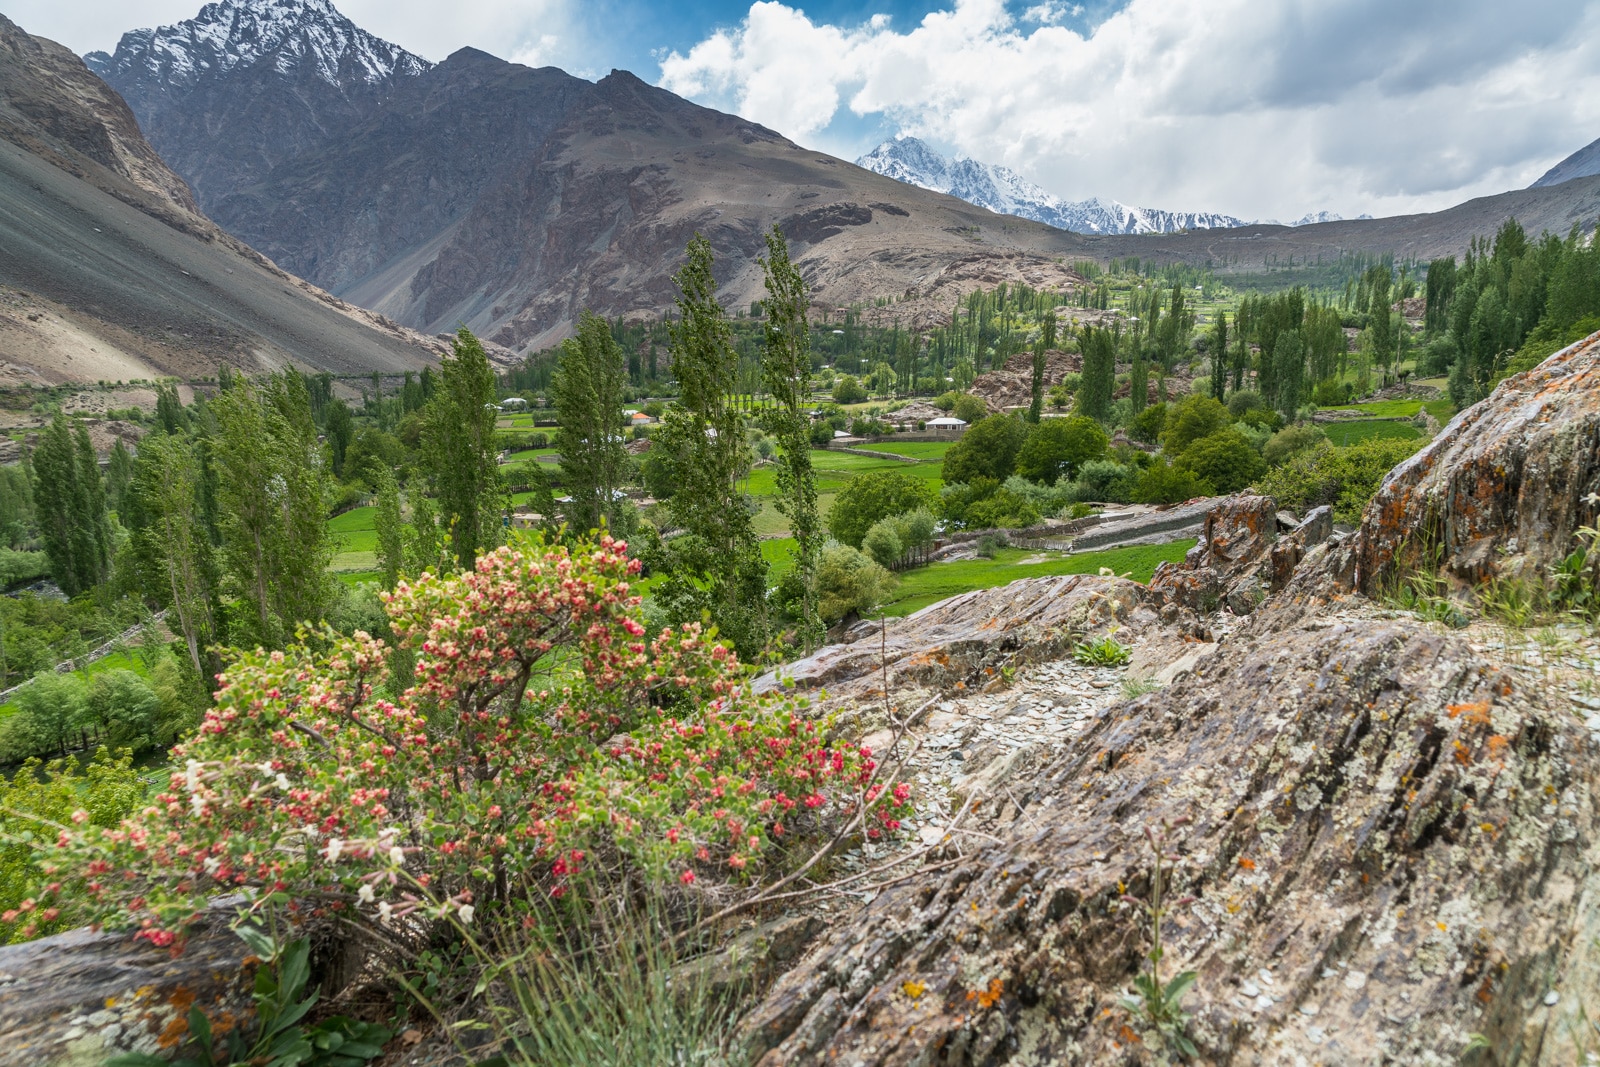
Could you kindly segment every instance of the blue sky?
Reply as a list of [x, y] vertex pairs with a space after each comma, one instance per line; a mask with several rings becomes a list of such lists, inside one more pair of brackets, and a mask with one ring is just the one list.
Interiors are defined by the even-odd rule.
[[[815, 149], [853, 158], [895, 133], [915, 133], [946, 152], [1006, 165], [1056, 194], [1074, 199], [1102, 196], [1141, 206], [1289, 219], [1314, 210], [1383, 215], [1439, 209], [1479, 195], [1525, 186], [1555, 162], [1600, 136], [1600, 0], [961, 0], [678, 0], [333, 0], [362, 27], [435, 61], [467, 44], [518, 62], [556, 65], [591, 79], [619, 66], [700, 103], [745, 115]], [[201, 0], [4, 0], [4, 12], [25, 28], [83, 51], [112, 47], [123, 30], [192, 18]]]

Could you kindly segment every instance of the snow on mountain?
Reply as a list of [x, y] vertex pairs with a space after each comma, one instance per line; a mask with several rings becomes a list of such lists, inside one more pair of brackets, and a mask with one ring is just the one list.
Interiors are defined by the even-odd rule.
[[1008, 168], [968, 159], [949, 160], [915, 137], [904, 137], [883, 143], [857, 161], [857, 165], [897, 180], [954, 196], [995, 212], [1027, 218], [1075, 232], [1093, 234], [1129, 234], [1171, 232], [1188, 229], [1230, 228], [1249, 224], [1243, 220], [1217, 213], [1171, 211], [1133, 207], [1102, 198], [1071, 202], [1048, 192]]
[[159, 82], [173, 88], [189, 88], [202, 79], [267, 62], [283, 76], [309, 75], [335, 86], [348, 86], [352, 81], [374, 85], [396, 77], [420, 75], [431, 63], [361, 29], [335, 9], [328, 0], [223, 0], [205, 5], [195, 18], [170, 26], [124, 33], [114, 54], [95, 52], [83, 57], [88, 66], [108, 81], [134, 79]]

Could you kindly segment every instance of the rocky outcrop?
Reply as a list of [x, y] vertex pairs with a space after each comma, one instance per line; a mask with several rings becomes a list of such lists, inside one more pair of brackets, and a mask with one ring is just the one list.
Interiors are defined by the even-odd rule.
[[1159, 1034], [1121, 1003], [1151, 944], [1150, 923], [1123, 898], [1148, 894], [1153, 863], [1145, 830], [1174, 825], [1171, 893], [1194, 898], [1168, 908], [1161, 926], [1164, 977], [1194, 969], [1199, 980], [1183, 1001], [1198, 1062], [1215, 1064], [1340, 1063], [1431, 1065], [1457, 1062], [1556, 1065], [1579, 1061], [1587, 1007], [1600, 996], [1599, 750], [1578, 689], [1595, 642], [1561, 687], [1497, 639], [1476, 641], [1350, 594], [1409, 564], [1418, 530], [1449, 551], [1431, 558], [1481, 576], [1508, 565], [1502, 548], [1530, 567], [1561, 553], [1574, 525], [1595, 515], [1596, 338], [1561, 353], [1459, 417], [1426, 451], [1391, 474], [1354, 535], [1339, 539], [1320, 510], [1286, 530], [1267, 498], [1235, 497], [1214, 509], [1190, 559], [1158, 572], [1149, 596], [1175, 605], [1237, 599], [1254, 614], [1215, 645], [1175, 646], [1157, 624], [1140, 635], [1135, 659], [1169, 688], [1113, 704], [1029, 773], [1004, 778], [1004, 800], [1019, 810], [1007, 829], [936, 852], [921, 875], [892, 883], [777, 983], [743, 1025], [749, 1060], [765, 1067], [1139, 1063], [1171, 1061]]
[[[1159, 606], [1144, 584], [1096, 574], [1018, 580], [1009, 585], [964, 593], [887, 623], [862, 622], [857, 641], [829, 646], [758, 680], [758, 688], [788, 683], [803, 688], [826, 688], [831, 699], [881, 697], [886, 675], [890, 688], [962, 689], [986, 685], [996, 678], [1001, 667], [1065, 654], [1076, 640], [1116, 630], [1126, 637], [1164, 625]], [[1180, 618], [1169, 611], [1168, 622]]]
[[[777, 985], [746, 1024], [751, 1058], [769, 1067], [843, 1062], [864, 1064], [1145, 1063], [1153, 1036], [1117, 1004], [1148, 950], [1148, 927], [1118, 898], [1147, 892], [1151, 866], [1143, 829], [1184, 818], [1172, 890], [1198, 899], [1171, 910], [1163, 926], [1168, 972], [1197, 969], [1200, 980], [1186, 1002], [1202, 1063], [1284, 1063], [1304, 1054], [1329, 1063], [1450, 1063], [1476, 1031], [1510, 1054], [1498, 1062], [1563, 1062], [1560, 1023], [1600, 992], [1592, 946], [1600, 915], [1586, 882], [1596, 856], [1595, 758], [1584, 730], [1511, 673], [1489, 668], [1461, 639], [1357, 616], [1316, 620], [1282, 632], [1239, 635], [1167, 689], [1115, 708], [1049, 766], [1009, 787], [1029, 816], [1002, 840], [941, 871], [887, 890]], [[1542, 1006], [1557, 988], [1558, 1011]]]
[[1571, 552], [1573, 531], [1600, 516], [1600, 334], [1595, 334], [1547, 359], [1536, 368], [1503, 381], [1485, 401], [1462, 412], [1424, 448], [1390, 473], [1365, 511], [1353, 552], [1353, 584], [1370, 595], [1407, 567], [1442, 563], [1464, 581], [1477, 581], [1507, 566], [1539, 568]]
[[0, 947], [0, 1063], [0, 1067], [85, 1067], [102, 1064], [115, 1053], [134, 1051], [155, 1053], [175, 1050], [188, 1033], [188, 1012], [196, 1006], [206, 1012], [215, 1030], [222, 1033], [248, 1019], [254, 1009], [250, 995], [254, 962], [244, 942], [220, 921], [191, 936], [180, 955], [133, 940], [127, 935], [79, 930], [29, 943]]
[[[986, 401], [993, 410], [1001, 411], [1031, 404], [1032, 378], [1032, 354], [1028, 351], [1011, 356], [1002, 367], [980, 375], [973, 381], [970, 392]], [[1080, 372], [1082, 363], [1082, 355], [1052, 349], [1046, 353], [1046, 365], [1043, 377], [1043, 388], [1047, 391], [1054, 386], [1060, 384], [1067, 374]]]
[[1309, 549], [1326, 541], [1333, 532], [1331, 509], [1325, 506], [1311, 510], [1302, 522], [1278, 512], [1273, 499], [1255, 494], [1226, 498], [1207, 512], [1200, 538], [1181, 564], [1162, 562], [1153, 574], [1150, 589], [1197, 612], [1209, 613], [1224, 605], [1236, 615], [1250, 614], [1264, 599], [1285, 587]]

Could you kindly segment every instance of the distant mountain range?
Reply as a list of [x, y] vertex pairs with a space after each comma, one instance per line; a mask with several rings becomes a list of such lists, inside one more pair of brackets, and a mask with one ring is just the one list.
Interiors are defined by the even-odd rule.
[[[855, 307], [869, 320], [918, 327], [945, 320], [964, 292], [1010, 280], [1042, 287], [1075, 285], [1070, 262], [1131, 256], [1245, 272], [1369, 251], [1424, 258], [1455, 252], [1514, 214], [1532, 231], [1567, 229], [1600, 213], [1600, 177], [1489, 197], [1431, 215], [1286, 227], [1206, 214], [1142, 211], [1102, 201], [1094, 233], [1062, 230], [1064, 205], [1008, 172], [917, 156], [891, 177], [803, 147], [746, 119], [701, 107], [618, 70], [594, 83], [553, 68], [530, 69], [467, 47], [434, 65], [362, 30], [324, 0], [218, 0], [182, 24], [128, 32], [113, 53], [89, 57], [108, 87], [58, 45], [47, 63], [26, 50], [0, 78], [0, 97], [14, 88], [71, 96], [42, 128], [36, 100], [20, 101], [10, 154], [0, 153], [0, 283], [49, 294], [58, 309], [118, 309], [158, 368], [167, 343], [197, 355], [211, 346], [270, 364], [292, 358], [322, 367], [399, 366], [415, 358], [404, 333], [357, 306], [432, 336], [462, 326], [516, 351], [560, 341], [585, 307], [607, 316], [652, 317], [671, 307], [685, 243], [698, 231], [716, 248], [719, 297], [732, 308], [760, 299], [763, 234], [780, 226], [821, 310]], [[89, 147], [113, 162], [102, 166], [55, 148], [61, 129], [92, 132], [96, 121], [124, 148]], [[85, 174], [98, 183], [96, 213], [73, 215], [58, 203], [85, 194]], [[1058, 212], [1053, 225], [995, 212], [964, 197], [1010, 212], [1045, 204]], [[144, 235], [132, 252], [103, 223]], [[914, 174], [961, 197], [897, 180]], [[321, 293], [250, 251], [333, 293]]]
[[1558, 163], [1532, 184], [1529, 188], [1540, 188], [1558, 185], [1577, 178], [1600, 175], [1600, 139], [1597, 139]]
[[[1221, 213], [1176, 211], [1128, 206], [1117, 201], [1098, 198], [1072, 202], [1051, 193], [1008, 168], [966, 158], [948, 159], [919, 139], [908, 136], [886, 141], [856, 161], [857, 165], [905, 183], [948, 194], [998, 213], [1034, 220], [1076, 233], [1130, 235], [1235, 228], [1251, 225], [1280, 225], [1270, 220], [1251, 222]], [[1342, 221], [1342, 216], [1325, 210], [1307, 214], [1290, 225], [1295, 226]]]
[[201, 214], [189, 189], [148, 144], [127, 104], [64, 46], [30, 35], [0, 15], [0, 385], [215, 376], [219, 362], [254, 373], [290, 364], [343, 374], [422, 368], [443, 347], [292, 277]]

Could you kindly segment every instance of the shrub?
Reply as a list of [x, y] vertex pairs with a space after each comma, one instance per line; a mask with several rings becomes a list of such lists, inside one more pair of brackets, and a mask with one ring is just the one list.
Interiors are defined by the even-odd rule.
[[1008, 538], [1002, 533], [985, 533], [978, 539], [974, 551], [979, 558], [992, 559], [996, 556], [999, 550], [1008, 546]]
[[885, 568], [854, 548], [837, 542], [829, 542], [821, 551], [816, 574], [819, 613], [824, 622], [832, 625], [851, 615], [866, 615], [884, 602], [895, 583], [894, 576]]
[[868, 399], [868, 392], [855, 377], [845, 376], [838, 380], [832, 391], [832, 399], [838, 404], [852, 404], [864, 402]]
[[968, 483], [979, 478], [989, 478], [1001, 482], [1013, 472], [1017, 456], [1027, 436], [1028, 425], [1019, 418], [1008, 416], [994, 416], [971, 425], [946, 453], [942, 468], [942, 477], [947, 484]]
[[1265, 471], [1266, 464], [1249, 440], [1237, 430], [1229, 428], [1194, 441], [1172, 462], [1175, 468], [1192, 472], [1197, 479], [1208, 484], [1218, 493], [1233, 493], [1249, 485]]
[[1131, 500], [1137, 476], [1136, 471], [1111, 459], [1099, 459], [1086, 462], [1080, 469], [1071, 491], [1072, 497], [1079, 501], [1087, 501], [1125, 503]]
[[37, 760], [28, 760], [8, 779], [0, 775], [0, 914], [10, 915], [11, 919], [0, 918], [0, 945], [66, 929], [72, 921], [48, 906], [38, 909], [21, 907], [41, 878], [36, 862], [40, 855], [37, 843], [23, 836], [54, 837], [60, 826], [71, 824], [74, 811], [83, 811], [88, 822], [102, 828], [115, 827], [143, 797], [144, 790], [127, 752], [112, 756], [103, 746], [85, 767], [73, 758], [43, 765]]
[[1252, 408], [1239, 417], [1239, 425], [1265, 429], [1269, 434], [1282, 428], [1284, 424], [1284, 417], [1275, 410], [1263, 408]]
[[853, 478], [836, 496], [827, 516], [828, 530], [839, 542], [859, 549], [868, 529], [881, 519], [934, 505], [935, 499], [928, 482], [897, 471], [863, 473]]
[[1152, 504], [1177, 503], [1198, 497], [1211, 496], [1214, 491], [1212, 487], [1189, 470], [1176, 467], [1163, 458], [1159, 459], [1140, 472], [1135, 481], [1130, 495], [1133, 502]]
[[984, 419], [989, 413], [988, 404], [981, 398], [968, 393], [962, 393], [957, 396], [952, 409], [952, 415], [970, 424], [975, 424]]
[[1345, 448], [1325, 446], [1296, 455], [1283, 465], [1266, 473], [1255, 483], [1258, 491], [1275, 499], [1280, 506], [1300, 511], [1323, 505], [1332, 505], [1336, 521], [1344, 523], [1358, 523], [1363, 510], [1389, 471], [1424, 445], [1423, 440], [1371, 439]]
[[1073, 656], [1078, 663], [1092, 666], [1111, 667], [1125, 665], [1131, 659], [1131, 651], [1108, 635], [1098, 641], [1082, 643], [1074, 647]]
[[874, 561], [885, 568], [891, 568], [897, 565], [904, 553], [904, 547], [899, 536], [894, 519], [890, 518], [875, 523], [864, 536], [861, 549]]
[[1195, 441], [1213, 435], [1226, 428], [1232, 421], [1229, 411], [1222, 403], [1208, 396], [1191, 395], [1186, 397], [1171, 408], [1166, 417], [1162, 441], [1163, 450], [1170, 456], [1180, 455]]
[[964, 524], [969, 528], [1023, 528], [1036, 525], [1041, 519], [1040, 512], [1029, 500], [1010, 491], [1002, 486], [992, 494], [971, 504], [965, 511]]
[[1108, 443], [1107, 436], [1095, 420], [1082, 416], [1045, 418], [1030, 428], [1016, 457], [1015, 470], [1021, 477], [1043, 485], [1052, 485], [1063, 476], [1070, 477], [1082, 463], [1103, 455]]
[[115, 669], [96, 674], [88, 685], [85, 704], [86, 715], [102, 739], [115, 750], [128, 749], [137, 752], [170, 744], [176, 732], [172, 725], [164, 721], [162, 703], [150, 685], [134, 671]]
[[646, 642], [626, 546], [608, 537], [569, 549], [535, 539], [482, 556], [471, 573], [401, 583], [387, 601], [393, 628], [416, 661], [412, 684], [394, 702], [381, 697], [393, 649], [361, 633], [346, 639], [325, 631], [318, 646], [242, 653], [220, 679], [216, 699], [194, 739], [175, 749], [175, 771], [148, 807], [110, 831], [77, 823], [41, 867], [59, 885], [44, 896], [80, 904], [88, 918], [139, 930], [139, 936], [165, 946], [220, 892], [236, 893], [257, 910], [375, 927], [400, 916], [517, 921], [528, 897], [563, 895], [593, 868], [660, 890], [698, 880], [745, 883], [792, 860], [792, 843], [830, 832], [840, 818], [866, 818], [870, 837], [896, 828], [910, 790], [871, 782], [876, 766], [868, 750], [826, 744], [828, 724], [802, 715], [803, 702], [790, 692], [753, 693], [735, 654], [691, 624]]
[[1293, 456], [1315, 448], [1327, 441], [1327, 434], [1313, 423], [1303, 423], [1284, 428], [1270, 438], [1262, 450], [1262, 457], [1269, 466], [1278, 466]]
[[0, 754], [9, 762], [34, 756], [65, 755], [69, 746], [75, 747], [83, 740], [88, 723], [86, 713], [86, 688], [82, 679], [75, 674], [59, 674], [51, 669], [39, 672], [11, 698], [17, 709], [5, 722]]
[[936, 397], [932, 402], [935, 407], [944, 412], [949, 412], [953, 410], [958, 399], [964, 394], [957, 390], [949, 390]]
[[1168, 406], [1164, 403], [1157, 403], [1146, 408], [1135, 416], [1129, 429], [1129, 435], [1135, 439], [1153, 445], [1159, 443], [1168, 415]]
[[1230, 413], [1236, 418], [1241, 418], [1249, 411], [1266, 409], [1266, 404], [1259, 393], [1253, 390], [1238, 390], [1229, 395], [1227, 401], [1227, 407]]

